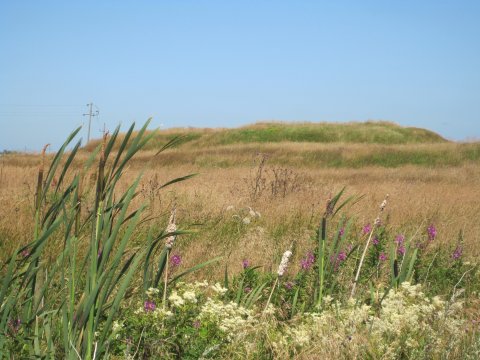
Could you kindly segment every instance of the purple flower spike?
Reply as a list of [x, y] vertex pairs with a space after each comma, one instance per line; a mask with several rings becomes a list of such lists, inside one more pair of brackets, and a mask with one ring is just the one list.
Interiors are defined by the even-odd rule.
[[383, 251], [381, 254], [380, 252], [379, 259], [379, 260], [383, 262], [383, 261], [387, 260], [387, 257], [385, 253]]
[[365, 225], [362, 230], [364, 235], [369, 234], [371, 232], [372, 228], [370, 222], [369, 224]]
[[398, 247], [397, 252], [398, 254], [403, 256], [405, 254], [406, 250], [404, 245], [402, 244], [401, 243]]
[[250, 293], [252, 291], [251, 287], [245, 287], [244, 290], [245, 293]]
[[285, 283], [285, 288], [289, 290], [291, 290], [293, 288], [294, 284], [294, 283], [290, 281]]
[[374, 245], [378, 245], [379, 244], [379, 240], [377, 236], [375, 236], [372, 241], [372, 242]]
[[437, 235], [437, 230], [433, 224], [432, 224], [427, 228], [427, 232], [429, 241], [431, 241], [435, 239]]
[[242, 263], [243, 269], [245, 269], [249, 267], [250, 265], [250, 263], [248, 259], [243, 259]]
[[174, 266], [175, 267], [180, 265], [182, 260], [180, 255], [176, 254], [171, 257], [171, 262], [172, 266]]
[[304, 270], [309, 270], [313, 265], [315, 261], [315, 257], [313, 253], [312, 252], [308, 252], [306, 257], [300, 261], [301, 265], [301, 268]]
[[337, 260], [340, 262], [345, 261], [347, 257], [347, 254], [343, 251], [341, 251], [337, 256]]
[[152, 301], [148, 301], [148, 300], [144, 302], [144, 309], [146, 312], [153, 311], [156, 309], [156, 304]]
[[402, 234], [398, 234], [395, 239], [395, 241], [399, 246], [403, 244], [405, 240], [405, 236]]
[[343, 237], [344, 233], [345, 233], [345, 229], [343, 228], [342, 227], [339, 231], [339, 236], [340, 238]]
[[452, 253], [452, 258], [455, 260], [457, 260], [461, 258], [463, 250], [461, 246], [462, 245], [458, 245], [455, 250], [453, 254]]

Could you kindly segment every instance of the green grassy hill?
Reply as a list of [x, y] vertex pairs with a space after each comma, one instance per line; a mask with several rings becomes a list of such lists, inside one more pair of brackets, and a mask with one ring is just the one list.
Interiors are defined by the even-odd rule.
[[[218, 129], [198, 128], [175, 128], [160, 131], [154, 140], [148, 144], [150, 149], [156, 148], [167, 141], [177, 136], [183, 136], [183, 145], [187, 144], [195, 149], [206, 147], [239, 144], [262, 143], [294, 142], [319, 143], [349, 143], [372, 144], [390, 144], [394, 145], [403, 144], [438, 143], [443, 143], [447, 141], [439, 135], [429, 130], [411, 127], [403, 127], [390, 122], [370, 122], [334, 123], [297, 123], [263, 122], [238, 128], [222, 128]], [[98, 140], [92, 142], [88, 147], [98, 145]]]
[[[409, 165], [426, 167], [457, 166], [480, 161], [480, 143], [464, 143], [450, 142], [433, 132], [425, 129], [405, 127], [389, 122], [373, 122], [349, 123], [280, 123], [276, 122], [260, 123], [233, 129], [213, 129], [181, 128], [160, 130], [145, 150], [155, 150], [161, 148], [167, 141], [182, 135], [182, 142], [174, 148], [163, 153], [158, 160], [158, 165], [168, 165], [173, 166], [185, 164], [203, 167], [230, 167], [250, 165], [257, 154], [261, 153], [268, 154], [270, 158], [269, 162], [280, 165], [312, 167], [339, 167], [357, 168], [369, 166], [394, 167]], [[89, 143], [86, 149], [91, 149], [98, 144], [98, 140]]]

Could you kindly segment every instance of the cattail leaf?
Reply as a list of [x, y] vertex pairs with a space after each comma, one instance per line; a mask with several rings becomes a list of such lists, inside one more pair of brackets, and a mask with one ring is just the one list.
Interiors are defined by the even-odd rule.
[[167, 255], [170, 250], [165, 245], [159, 257], [159, 258], [157, 270], [153, 284], [153, 287], [157, 288], [164, 270], [166, 263], [167, 259]]
[[197, 175], [198, 174], [191, 174], [186, 176], [177, 178], [169, 181], [166, 183], [160, 186], [159, 189], [162, 189], [168, 186], [181, 181], [184, 181], [193, 177]]
[[239, 284], [236, 297], [236, 302], [239, 306], [240, 305], [241, 299], [244, 293], [244, 286], [245, 276], [243, 276]]
[[103, 353], [105, 345], [107, 345], [106, 340], [109, 333], [110, 335], [113, 318], [117, 313], [120, 303], [123, 298], [135, 272], [142, 258], [146, 251], [144, 250], [134, 255], [134, 260], [130, 266], [128, 271], [123, 278], [122, 282], [119, 287], [109, 312], [108, 313], [107, 318], [103, 326], [103, 330], [99, 338], [99, 346], [98, 350], [99, 354]]
[[247, 296], [244, 307], [248, 309], [258, 301], [262, 295], [262, 293], [263, 289], [267, 286], [269, 282], [267, 281], [262, 284], [259, 284], [253, 291], [252, 289], [251, 293]]
[[60, 187], [63, 182], [69, 168], [74, 159], [81, 144], [81, 141], [78, 141], [70, 153], [65, 164], [64, 165], [61, 173], [57, 182], [56, 188], [55, 189], [55, 193], [57, 193]]
[[4, 303], [4, 299], [8, 289], [9, 289], [12, 279], [15, 267], [15, 264], [18, 253], [17, 249], [11, 256], [6, 273], [4, 275], [2, 281], [2, 286], [0, 292], [0, 306]]
[[187, 270], [174, 277], [173, 279], [169, 281], [169, 284], [175, 283], [177, 280], [190, 273], [198, 270], [204, 267], [220, 260], [221, 258], [222, 260], [222, 256], [220, 256], [202, 263], [194, 266]]
[[42, 203], [45, 201], [48, 189], [49, 189], [52, 182], [54, 176], [62, 158], [66, 148], [78, 133], [82, 127], [78, 127], [76, 130], [71, 133], [56, 154], [49, 168], [44, 185], [44, 190], [42, 194]]
[[296, 308], [298, 300], [299, 293], [300, 291], [300, 287], [297, 287], [292, 303], [291, 312], [290, 317], [293, 317], [296, 313]]

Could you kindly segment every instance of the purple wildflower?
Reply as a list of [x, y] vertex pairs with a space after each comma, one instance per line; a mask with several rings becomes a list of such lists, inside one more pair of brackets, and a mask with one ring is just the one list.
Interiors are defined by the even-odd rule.
[[22, 251], [21, 254], [24, 258], [28, 257], [30, 255], [30, 251], [27, 249], [26, 249]]
[[333, 254], [330, 259], [332, 263], [334, 266], [335, 270], [337, 270], [340, 264], [347, 259], [347, 254], [345, 251], [341, 251], [337, 254], [336, 258]]
[[428, 240], [430, 240], [431, 241], [435, 239], [437, 234], [437, 230], [433, 224], [432, 224], [427, 228]]
[[402, 234], [398, 234], [395, 239], [395, 241], [399, 246], [403, 244], [405, 240], [405, 236]]
[[308, 270], [311, 268], [315, 261], [315, 257], [313, 253], [312, 252], [308, 252], [306, 257], [300, 261], [302, 270]]
[[192, 325], [194, 325], [192, 326], [196, 329], [199, 329], [201, 325], [201, 322], [199, 320], [195, 320]]
[[379, 240], [377, 236], [375, 236], [372, 241], [372, 242], [374, 245], [378, 245], [379, 244]]
[[454, 260], [458, 260], [462, 255], [463, 250], [461, 245], [457, 245], [457, 246], [453, 254], [452, 253], [452, 257]]
[[369, 234], [371, 232], [372, 228], [370, 223], [369, 223], [365, 225], [362, 230], [364, 235]]
[[176, 254], [171, 257], [171, 262], [172, 266], [174, 266], [175, 267], [180, 265], [182, 260], [180, 255]]
[[399, 244], [398, 249], [397, 247], [397, 252], [398, 254], [403, 256], [405, 254], [406, 250], [404, 245], [403, 244]]
[[245, 269], [249, 267], [250, 263], [248, 259], [243, 259], [242, 263], [243, 269]]
[[383, 261], [387, 260], [387, 257], [385, 253], [383, 252], [381, 252], [379, 256], [379, 260], [383, 262]]
[[148, 301], [148, 300], [144, 302], [144, 309], [146, 312], [153, 311], [156, 309], [156, 304], [152, 301]]
[[343, 227], [339, 230], [339, 234], [338, 234], [340, 238], [343, 237], [344, 233], [345, 233], [345, 229]]
[[286, 282], [284, 286], [285, 286], [286, 289], [291, 290], [293, 288], [294, 284], [293, 282], [289, 281], [287, 282]]
[[337, 258], [338, 261], [341, 262], [346, 260], [347, 256], [346, 252], [342, 251], [338, 253]]
[[250, 293], [252, 291], [251, 287], [245, 287], [244, 290], [245, 293]]

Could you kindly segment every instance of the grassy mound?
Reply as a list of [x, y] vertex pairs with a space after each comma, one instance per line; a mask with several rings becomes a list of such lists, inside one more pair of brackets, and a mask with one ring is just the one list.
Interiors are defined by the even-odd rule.
[[[147, 148], [154, 149], [177, 136], [184, 136], [182, 144], [195, 149], [236, 144], [265, 143], [291, 142], [298, 143], [349, 143], [372, 144], [397, 144], [443, 143], [447, 141], [439, 135], [431, 131], [423, 129], [410, 127], [403, 127], [390, 122], [370, 122], [340, 123], [294, 123], [264, 122], [233, 129], [183, 128], [177, 128], [160, 131], [151, 142]], [[93, 141], [87, 147], [92, 148], [97, 145], [99, 141]]]

